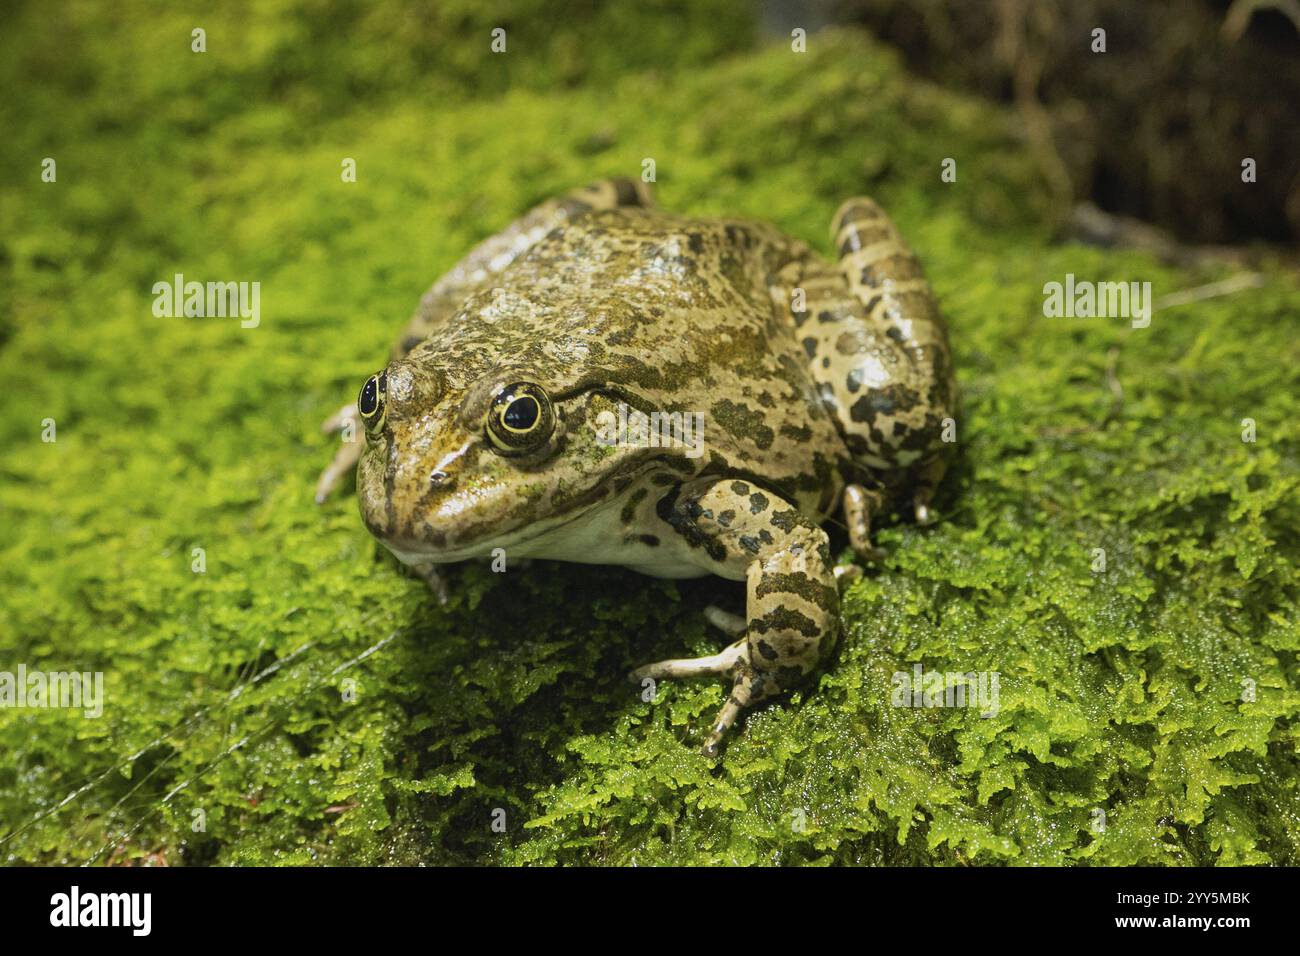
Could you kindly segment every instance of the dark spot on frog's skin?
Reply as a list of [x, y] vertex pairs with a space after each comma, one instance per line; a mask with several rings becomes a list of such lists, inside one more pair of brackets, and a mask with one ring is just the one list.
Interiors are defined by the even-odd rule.
[[900, 344], [905, 344], [905, 337], [900, 329], [896, 326], [890, 325], [892, 326], [887, 327], [885, 333], [890, 339]]
[[753, 244], [753, 239], [748, 231], [734, 224], [728, 224], [725, 228], [725, 234], [727, 239], [731, 244], [740, 246], [744, 248], [748, 248]]
[[651, 547], [657, 547], [660, 543], [660, 539], [656, 536], [652, 534], [643, 534], [639, 536], [639, 540], [644, 544]]
[[[802, 681], [805, 675], [806, 671], [802, 668], [794, 666], [784, 666], [776, 669], [776, 679], [779, 686], [791, 686]], [[824, 643], [829, 644], [829, 641]]]
[[729, 434], [736, 438], [751, 440], [761, 450], [769, 449], [775, 437], [773, 430], [765, 424], [765, 416], [760, 412], [726, 398], [715, 403], [711, 409], [713, 419]]
[[775, 539], [767, 529], [761, 529], [758, 536], [761, 543], [766, 545], [770, 545], [774, 543]]
[[627, 345], [635, 338], [635, 327], [628, 327], [612, 332], [605, 340], [607, 345], [618, 347]]
[[661, 487], [666, 487], [676, 484], [679, 480], [676, 476], [664, 474], [656, 474], [651, 479], [654, 484]]
[[854, 393], [858, 392], [861, 388], [862, 372], [860, 368], [854, 368], [848, 374], [846, 378], [846, 385], [849, 392]]
[[748, 496], [750, 493], [749, 485], [741, 481], [736, 481], [732, 483], [731, 488], [732, 492], [740, 496]]
[[934, 416], [927, 416], [926, 421], [922, 427], [909, 429], [907, 435], [896, 445], [900, 450], [913, 451], [926, 451], [939, 446], [941, 442], [941, 422]]
[[635, 491], [624, 505], [620, 514], [620, 518], [623, 524], [627, 525], [632, 523], [636, 513], [636, 509], [648, 494], [648, 489], [642, 488]]
[[764, 407], [769, 409], [775, 407], [776, 401], [770, 393], [766, 391], [762, 391], [757, 397], [758, 403]]
[[850, 414], [853, 421], [862, 423], [873, 422], [877, 414], [892, 415], [908, 411], [920, 404], [920, 396], [906, 386], [892, 385], [882, 388], [872, 390], [858, 399], [851, 407]]
[[674, 458], [670, 457], [662, 460], [664, 467], [680, 472], [685, 475], [689, 475], [694, 472], [695, 466], [691, 460], [683, 458]]
[[718, 523], [724, 527], [729, 527], [734, 519], [736, 514], [734, 510], [729, 509], [721, 512], [718, 516]]
[[759, 492], [755, 492], [750, 497], [750, 510], [751, 514], [759, 514], [769, 506], [769, 499]]
[[893, 428], [893, 434], [896, 438], [905, 435], [909, 430], [909, 426], [902, 421], [895, 421]]
[[693, 500], [679, 506], [678, 499], [681, 488], [676, 488], [656, 502], [656, 514], [672, 528], [693, 548], [703, 548], [712, 560], [723, 563], [727, 560], [727, 553], [725, 548], [720, 542], [706, 534], [697, 524], [689, 512], [693, 510], [698, 514], [702, 514], [704, 510]]
[[778, 657], [778, 653], [766, 640], [760, 640], [755, 643], [761, 656], [767, 660], [774, 660]]
[[817, 352], [818, 340], [813, 337], [806, 337], [801, 341], [806, 353], [810, 359], [815, 357]]
[[899, 252], [863, 268], [860, 277], [862, 284], [872, 288], [879, 287], [888, 279], [892, 279], [896, 282], [922, 278], [923, 272], [918, 259], [913, 255], [907, 253]]
[[824, 370], [830, 367], [831, 361], [829, 357], [825, 357], [822, 361], [822, 366]]
[[798, 442], [808, 442], [812, 437], [812, 429], [805, 425], [794, 425], [790, 423], [785, 423], [780, 428], [780, 434], [784, 437], [791, 439]]
[[789, 509], [772, 513], [768, 520], [771, 525], [784, 532], [788, 533], [796, 527], [806, 524], [806, 520], [797, 510]]
[[743, 549], [751, 554], [755, 554], [759, 553], [761, 547], [759, 541], [755, 536], [743, 535], [738, 538], [738, 542]]
[[696, 255], [702, 254], [704, 250], [704, 244], [702, 236], [698, 233], [689, 233], [688, 246], [691, 252]]
[[883, 298], [880, 294], [875, 295], [867, 301], [864, 307], [865, 312], [869, 317]]
[[801, 612], [785, 607], [779, 607], [773, 609], [758, 619], [749, 622], [749, 629], [751, 633], [765, 634], [772, 630], [797, 632], [813, 638], [818, 637], [821, 632], [816, 622]]
[[676, 513], [676, 507], [680, 489], [675, 489], [665, 495], [656, 502], [656, 513], [661, 520], [672, 524]]
[[833, 585], [824, 584], [808, 574], [797, 573], [767, 574], [761, 579], [754, 592], [756, 597], [785, 593], [795, 594], [831, 614], [836, 614], [839, 605], [838, 592]]

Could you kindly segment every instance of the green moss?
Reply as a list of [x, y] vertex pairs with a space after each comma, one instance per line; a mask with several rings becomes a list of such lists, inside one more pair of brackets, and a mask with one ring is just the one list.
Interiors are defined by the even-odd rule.
[[[189, 52], [192, 14], [159, 13], [127, 25], [90, 4], [26, 5], [3, 40], [6, 121], [14, 136], [0, 196], [0, 371], [6, 384], [0, 431], [0, 665], [105, 671], [108, 701], [99, 721], [52, 710], [0, 709], [0, 859], [117, 862], [159, 852], [171, 863], [1300, 863], [1296, 749], [1300, 482], [1295, 278], [1270, 267], [1260, 288], [1158, 312], [1147, 330], [1117, 320], [1043, 319], [1042, 284], [1065, 277], [1151, 280], [1157, 296], [1223, 276], [1163, 267], [1140, 255], [1048, 244], [1044, 191], [1006, 115], [907, 78], [893, 57], [854, 34], [815, 34], [804, 56], [779, 43], [756, 50], [728, 5], [621, 4], [561, 26], [525, 7], [443, 6], [437, 22], [418, 19], [424, 4], [229, 4], [208, 22], [208, 54]], [[760, 216], [821, 245], [834, 207], [851, 193], [876, 194], [921, 253], [950, 320], [964, 403], [958, 457], [930, 529], [891, 521], [877, 535], [890, 557], [846, 594], [844, 648], [815, 688], [753, 714], [716, 768], [695, 750], [724, 693], [721, 683], [666, 684], [651, 705], [622, 676], [631, 665], [719, 647], [700, 611], [737, 588], [715, 579], [676, 585], [613, 569], [540, 564], [499, 576], [478, 565], [451, 571], [452, 603], [443, 610], [373, 544], [346, 495], [317, 509], [309, 491], [334, 446], [316, 428], [380, 362], [420, 293], [469, 246], [542, 197], [603, 175], [637, 173], [645, 156], [656, 159], [660, 200], [671, 209]], [[174, 273], [262, 282], [262, 325], [152, 317], [150, 287]], [[998, 713], [890, 707], [893, 673], [925, 669], [1000, 674]], [[506, 57], [487, 53], [488, 30], [509, 28]], [[58, 183], [39, 182], [41, 157], [58, 158]], [[340, 183], [341, 158], [357, 158], [359, 182]], [[958, 159], [957, 183], [938, 178], [946, 156]], [[40, 442], [42, 419], [56, 419], [57, 442]], [[1242, 418], [1256, 420], [1258, 441], [1241, 441]], [[191, 572], [193, 548], [205, 549], [206, 574]]]

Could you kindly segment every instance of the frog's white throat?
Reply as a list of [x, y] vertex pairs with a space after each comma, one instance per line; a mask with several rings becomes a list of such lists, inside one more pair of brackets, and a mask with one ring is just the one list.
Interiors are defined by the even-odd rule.
[[710, 574], [696, 563], [697, 555], [675, 534], [661, 536], [659, 544], [650, 545], [637, 535], [630, 535], [620, 517], [621, 501], [615, 498], [571, 516], [561, 516], [541, 529], [534, 523], [513, 533], [458, 548], [420, 548], [408, 550], [385, 540], [384, 545], [404, 564], [411, 565], [455, 563], [475, 559], [502, 561], [501, 567], [508, 569], [512, 560], [530, 558], [588, 564], [621, 565], [652, 576], [667, 578], [691, 578]]

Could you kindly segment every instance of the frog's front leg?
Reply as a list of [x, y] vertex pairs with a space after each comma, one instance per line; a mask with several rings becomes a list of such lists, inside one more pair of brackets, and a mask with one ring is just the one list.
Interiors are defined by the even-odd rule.
[[364, 447], [364, 440], [360, 433], [362, 426], [355, 403], [348, 403], [322, 424], [322, 431], [327, 434], [343, 433], [341, 446], [331, 462], [319, 477], [314, 497], [317, 504], [323, 503], [344, 476], [355, 467]]
[[746, 626], [744, 636], [718, 654], [702, 658], [661, 661], [638, 669], [630, 675], [633, 681], [727, 673], [734, 685], [705, 742], [704, 751], [710, 757], [742, 711], [747, 707], [793, 688], [807, 677], [833, 649], [839, 632], [839, 602], [827, 534], [790, 504], [744, 481], [727, 479], [686, 485], [674, 501], [665, 499], [660, 514], [696, 550], [699, 565], [723, 577], [747, 581]]

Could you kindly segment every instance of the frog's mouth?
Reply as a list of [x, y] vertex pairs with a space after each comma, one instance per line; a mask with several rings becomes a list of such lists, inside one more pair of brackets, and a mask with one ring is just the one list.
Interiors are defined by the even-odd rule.
[[398, 542], [385, 538], [380, 540], [398, 560], [407, 565], [456, 563], [479, 558], [491, 558], [498, 549], [510, 557], [520, 558], [545, 555], [539, 553], [539, 546], [543, 546], [549, 537], [562, 530], [567, 530], [585, 520], [594, 520], [599, 511], [616, 503], [616, 499], [612, 498], [597, 505], [579, 505], [548, 520], [534, 520], [515, 530], [482, 541], [455, 547], [440, 547], [427, 541]]
[[[436, 540], [436, 535], [411, 539], [376, 533], [377, 538], [402, 562], [409, 565], [430, 563], [442, 564], [494, 557], [502, 550], [509, 558], [539, 557], [546, 558], [560, 545], [573, 544], [572, 539], [582, 539], [591, 545], [594, 560], [600, 560], [594, 555], [603, 550], [605, 536], [599, 529], [611, 512], [617, 513], [634, 490], [643, 484], [642, 479], [656, 468], [656, 460], [647, 460], [624, 472], [622, 476], [629, 479], [621, 493], [614, 493], [608, 476], [585, 494], [577, 496], [564, 508], [544, 517], [534, 517], [514, 528], [487, 535], [480, 539], [447, 543]], [[570, 546], [559, 548], [568, 555], [583, 549]], [[588, 537], [583, 527], [587, 522], [595, 526]]]

